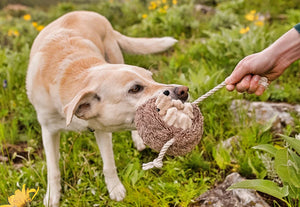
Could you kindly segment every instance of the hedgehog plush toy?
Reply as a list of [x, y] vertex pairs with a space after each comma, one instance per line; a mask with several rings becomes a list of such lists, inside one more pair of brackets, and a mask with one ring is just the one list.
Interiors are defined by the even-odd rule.
[[[200, 141], [203, 131], [203, 117], [197, 105], [192, 103], [184, 103], [179, 100], [173, 100], [167, 93], [163, 93], [156, 98], [154, 98], [149, 100], [138, 108], [136, 113], [135, 120], [137, 130], [146, 145], [156, 151], [161, 151], [162, 157], [155, 160], [151, 163], [146, 164], [148, 167], [144, 165], [143, 169], [145, 170], [154, 167], [161, 167], [162, 163], [161, 160], [165, 153], [172, 156], [184, 155], [192, 150]], [[165, 151], [162, 150], [165, 145]]]
[[199, 108], [195, 104], [189, 103], [183, 103], [179, 100], [172, 100], [171, 97], [163, 93], [156, 98], [151, 99], [138, 108], [136, 114], [135, 121], [138, 132], [145, 144], [156, 151], [160, 151], [166, 142], [174, 138], [174, 143], [170, 146], [166, 152], [166, 154], [175, 156], [184, 155], [192, 150], [199, 142], [201, 138], [203, 130], [203, 117]]

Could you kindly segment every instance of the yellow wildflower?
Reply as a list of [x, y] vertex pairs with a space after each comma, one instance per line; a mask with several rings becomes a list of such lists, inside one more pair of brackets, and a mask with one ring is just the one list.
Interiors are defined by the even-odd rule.
[[160, 8], [159, 11], [159, 13], [166, 13], [167, 12], [165, 8]]
[[23, 16], [23, 19], [27, 21], [30, 21], [31, 19], [31, 15], [29, 14], [27, 14]]
[[19, 36], [19, 34], [20, 36], [19, 31], [15, 30], [14, 33], [15, 36]]
[[45, 26], [41, 25], [40, 25], [36, 27], [36, 30], [39, 31], [43, 30]]
[[162, 0], [162, 3], [165, 4], [167, 3], [167, 0]]
[[32, 22], [32, 24], [35, 28], [39, 25], [38, 24], [37, 22]]
[[246, 13], [245, 18], [249, 21], [254, 21], [258, 19], [258, 15], [256, 14], [256, 10], [252, 10], [247, 14]]
[[7, 34], [9, 35], [7, 36], [12, 36], [13, 34], [13, 30], [9, 30]]
[[19, 32], [20, 31], [10, 29], [7, 34], [9, 36], [16, 36], [16, 37], [20, 35]]
[[[33, 189], [31, 189], [29, 191], [28, 187], [25, 191], [25, 184], [24, 184], [21, 192], [19, 189], [15, 191], [15, 195], [10, 196], [8, 199], [8, 201], [10, 205], [1, 205], [0, 207], [25, 207], [27, 203], [31, 202], [33, 200], [37, 193], [39, 189], [39, 187], [37, 190]], [[31, 199], [29, 193], [35, 193]]]
[[172, 4], [175, 5], [177, 5], [177, 0], [172, 0]]
[[242, 28], [239, 32], [241, 33], [239, 34], [244, 34], [248, 32], [250, 29], [249, 27], [245, 27], [247, 28]]
[[263, 26], [264, 24], [264, 22], [259, 20], [260, 21], [256, 21], [255, 24], [257, 26]]
[[239, 170], [240, 166], [237, 164], [233, 164], [232, 167], [231, 172], [237, 172]]
[[153, 1], [151, 1], [149, 7], [148, 6], [149, 10], [155, 10], [157, 7], [157, 3]]
[[144, 19], [146, 19], [148, 15], [147, 14], [143, 14], [142, 17]]

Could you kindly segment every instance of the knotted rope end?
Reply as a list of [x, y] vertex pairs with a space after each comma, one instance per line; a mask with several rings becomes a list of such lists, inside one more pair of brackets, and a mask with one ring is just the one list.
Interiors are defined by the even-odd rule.
[[160, 160], [158, 160], [157, 158], [155, 159], [151, 162], [147, 163], [145, 163], [142, 165], [142, 169], [146, 171], [147, 170], [154, 168], [162, 168], [163, 164], [164, 163]]
[[161, 150], [158, 157], [151, 162], [147, 163], [144, 163], [142, 167], [143, 170], [147, 170], [151, 169], [155, 167], [156, 168], [161, 168], [163, 166], [163, 162], [162, 161], [165, 154], [169, 148], [175, 141], [175, 139], [173, 138], [171, 139], [167, 142], [164, 145], [161, 149]]

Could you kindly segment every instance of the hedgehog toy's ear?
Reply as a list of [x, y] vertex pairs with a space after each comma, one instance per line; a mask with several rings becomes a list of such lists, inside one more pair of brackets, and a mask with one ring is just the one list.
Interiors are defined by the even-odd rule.
[[78, 118], [86, 120], [96, 116], [98, 112], [96, 110], [95, 104], [101, 100], [100, 98], [94, 90], [82, 90], [73, 98], [71, 102], [67, 104], [64, 108], [64, 112], [66, 115], [66, 125], [68, 126], [71, 122], [74, 115], [76, 115]]

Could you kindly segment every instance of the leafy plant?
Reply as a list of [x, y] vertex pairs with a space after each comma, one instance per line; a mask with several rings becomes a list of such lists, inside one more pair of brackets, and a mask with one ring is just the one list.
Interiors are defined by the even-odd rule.
[[[285, 202], [289, 207], [293, 204], [300, 206], [300, 155], [300, 139], [298, 139], [300, 135], [296, 136], [297, 138], [292, 138], [287, 136], [281, 135], [287, 144], [284, 148], [279, 149], [270, 144], [259, 145], [252, 148], [266, 152], [271, 155], [272, 158], [274, 158], [274, 168], [279, 178], [281, 183], [277, 183], [273, 181], [260, 179], [248, 180], [242, 181], [238, 183], [234, 184], [229, 188], [230, 190], [235, 189], [241, 188], [252, 189], [268, 194]], [[279, 184], [283, 186], [281, 188]]]

